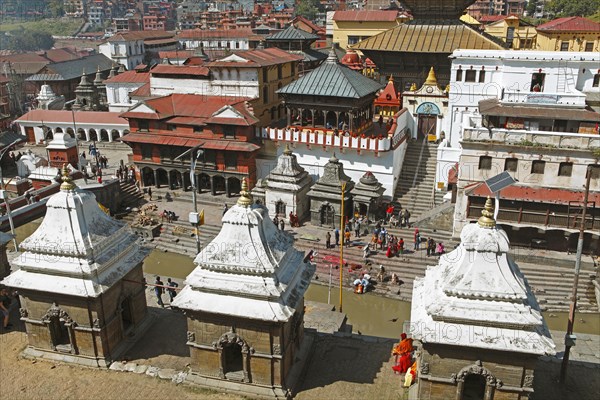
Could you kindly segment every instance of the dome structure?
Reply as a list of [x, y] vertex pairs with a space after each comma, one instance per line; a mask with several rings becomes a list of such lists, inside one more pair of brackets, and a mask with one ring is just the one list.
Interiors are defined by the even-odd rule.
[[[555, 355], [554, 345], [538, 304], [525, 278], [509, 255], [510, 245], [506, 232], [495, 223], [492, 201], [489, 197], [478, 223], [465, 226], [461, 233], [461, 243], [457, 248], [441, 257], [438, 265], [427, 269], [425, 277], [415, 279], [412, 299], [411, 324], [418, 327], [412, 336], [422, 342], [542, 355]], [[488, 327], [479, 330], [477, 335], [470, 334], [479, 327]]]

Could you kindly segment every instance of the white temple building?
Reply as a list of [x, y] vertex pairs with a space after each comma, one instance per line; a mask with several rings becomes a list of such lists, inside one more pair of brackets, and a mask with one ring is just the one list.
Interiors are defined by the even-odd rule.
[[295, 156], [287, 145], [285, 150], [278, 158], [277, 166], [271, 171], [266, 180], [265, 197], [265, 204], [271, 216], [279, 215], [279, 218], [284, 218], [289, 224], [289, 212], [296, 214], [301, 221], [310, 213], [310, 203], [307, 194], [313, 184], [312, 179], [306, 171], [298, 163], [296, 155]]
[[49, 198], [45, 217], [38, 229], [19, 245], [20, 254], [12, 261], [13, 271], [1, 284], [19, 291], [21, 307], [20, 313], [26, 327], [28, 343], [23, 355], [77, 363], [92, 366], [104, 367], [121, 355], [133, 342], [131, 338], [141, 334], [148, 325], [147, 310], [143, 280], [142, 263], [149, 252], [139, 246], [137, 237], [125, 223], [113, 219], [100, 209], [93, 193], [78, 188], [72, 183], [67, 168], [64, 166], [60, 191]]
[[461, 232], [461, 243], [457, 248], [441, 257], [438, 265], [429, 267], [424, 278], [415, 278], [413, 291], [411, 315], [411, 335], [423, 344], [423, 349], [417, 361], [420, 365], [419, 384], [419, 399], [434, 390], [443, 395], [437, 398], [459, 399], [467, 398], [465, 393], [485, 393], [485, 399], [493, 400], [495, 391], [499, 399], [520, 399], [533, 391], [533, 371], [537, 357], [555, 354], [555, 347], [537, 302], [525, 278], [514, 261], [509, 257], [510, 243], [504, 230], [496, 225], [493, 215], [492, 199], [488, 198], [485, 208], [477, 224], [467, 224]]
[[293, 390], [307, 356], [308, 343], [303, 338], [304, 296], [316, 267], [306, 260], [304, 254], [293, 247], [293, 238], [275, 227], [265, 206], [253, 203], [244, 179], [240, 199], [223, 217], [223, 226], [218, 236], [200, 252], [194, 261], [197, 266], [186, 278], [185, 286], [175, 299], [172, 306], [184, 310], [188, 318], [188, 340], [192, 361], [189, 381], [202, 385], [229, 389], [255, 396], [282, 398]]

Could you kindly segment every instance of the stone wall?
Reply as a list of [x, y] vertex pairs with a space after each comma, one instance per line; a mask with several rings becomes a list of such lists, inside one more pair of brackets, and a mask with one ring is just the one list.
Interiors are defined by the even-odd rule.
[[533, 355], [518, 354], [513, 352], [504, 352], [472, 349], [454, 346], [425, 345], [419, 361], [420, 370], [419, 383], [419, 398], [447, 400], [461, 399], [461, 371], [465, 372], [465, 376], [472, 374], [483, 375], [487, 382], [486, 391], [492, 393], [490, 400], [516, 400], [527, 399], [529, 394], [533, 392], [533, 385], [534, 367], [536, 359]]

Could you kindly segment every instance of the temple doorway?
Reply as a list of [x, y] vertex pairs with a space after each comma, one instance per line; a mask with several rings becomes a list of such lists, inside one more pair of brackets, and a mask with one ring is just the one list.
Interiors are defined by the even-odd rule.
[[486, 380], [483, 375], [475, 374], [470, 374], [465, 378], [463, 391], [462, 400], [484, 400], [486, 385]]
[[49, 326], [52, 345], [57, 351], [71, 353], [71, 343], [69, 333], [65, 321], [58, 316], [51, 318]]
[[223, 346], [223, 354], [224, 358], [223, 363], [223, 370], [226, 378], [230, 380], [241, 381], [244, 379], [243, 362], [242, 347], [237, 343], [231, 343]]
[[358, 203], [357, 206], [356, 210], [359, 214], [360, 215], [367, 215], [368, 211], [368, 209], [367, 205], [363, 203]]
[[430, 135], [436, 136], [437, 120], [437, 116], [425, 115], [419, 115], [418, 122], [418, 138], [421, 139]]
[[285, 203], [281, 200], [280, 200], [275, 203], [275, 210], [277, 215], [283, 215], [285, 218], [286, 212], [286, 203]]
[[133, 322], [131, 310], [131, 305], [130, 298], [125, 298], [120, 305], [121, 313], [121, 317], [123, 329], [123, 334], [126, 334], [133, 326]]
[[328, 204], [321, 206], [320, 215], [320, 220], [322, 225], [330, 226], [334, 226], [334, 220], [335, 214], [334, 210], [332, 206]]

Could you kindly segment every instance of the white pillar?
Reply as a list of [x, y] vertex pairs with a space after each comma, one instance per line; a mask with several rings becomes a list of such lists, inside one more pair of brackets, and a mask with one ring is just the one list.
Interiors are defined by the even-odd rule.
[[113, 140], [112, 134], [112, 130], [107, 130], [108, 138], [108, 142], [112, 142]]
[[89, 142], [90, 140], [90, 138], [89, 129], [84, 129], [85, 137], [86, 137], [86, 141]]

